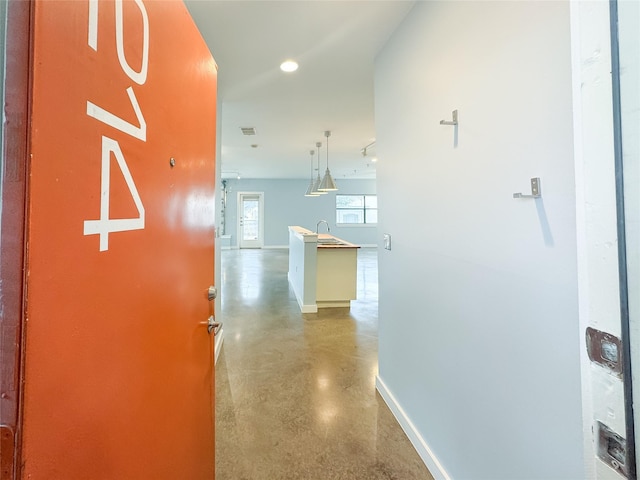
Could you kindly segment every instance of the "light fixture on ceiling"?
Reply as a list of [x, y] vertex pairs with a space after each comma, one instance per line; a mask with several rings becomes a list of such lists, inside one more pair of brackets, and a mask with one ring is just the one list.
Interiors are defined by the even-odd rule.
[[320, 152], [321, 142], [316, 142], [316, 146], [318, 150], [318, 160], [317, 177], [313, 185], [313, 187], [312, 191], [317, 195], [323, 195], [329, 193], [326, 191], [320, 191], [319, 188], [322, 182], [321, 178], [319, 174], [320, 168], [319, 164], [320, 160]]
[[295, 72], [298, 68], [298, 63], [293, 60], [289, 59], [280, 64], [280, 68], [283, 72], [290, 73]]
[[360, 150], [363, 157], [366, 157], [368, 154], [368, 149], [369, 149], [376, 144], [375, 138], [373, 141], [364, 147]]
[[318, 188], [319, 191], [323, 191], [325, 192], [338, 190], [338, 189], [332, 176], [329, 169], [329, 160], [328, 162], [329, 154], [329, 137], [332, 133], [329, 131], [325, 131], [324, 134], [327, 139], [327, 145], [326, 149], [327, 153], [327, 166], [325, 174], [319, 187]]
[[313, 160], [314, 150], [310, 150], [311, 159], [310, 166], [311, 164], [310, 175], [310, 182], [305, 194], [306, 197], [316, 197], [320, 195], [319, 193], [314, 191], [313, 165]]

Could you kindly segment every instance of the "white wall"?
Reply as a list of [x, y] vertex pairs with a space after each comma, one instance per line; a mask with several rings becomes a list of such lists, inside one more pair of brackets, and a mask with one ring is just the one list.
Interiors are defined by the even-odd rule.
[[[310, 180], [262, 179], [227, 179], [227, 186], [229, 191], [227, 197], [228, 203], [226, 215], [226, 233], [232, 235], [231, 244], [237, 247], [237, 192], [245, 191], [256, 192], [264, 192], [265, 223], [264, 242], [265, 246], [287, 246], [289, 242], [288, 226], [298, 225], [314, 231], [319, 220], [326, 219], [330, 225], [331, 234], [355, 244], [368, 245], [377, 244], [377, 226], [336, 226], [335, 194], [376, 194], [376, 180], [337, 180], [339, 191], [330, 193], [315, 198], [303, 197]], [[326, 226], [322, 224], [320, 232], [324, 233]]]
[[[392, 251], [379, 250], [379, 386], [437, 478], [469, 479], [584, 478], [578, 317], [569, 2], [456, 2], [418, 2], [376, 60], [375, 89], [378, 165], [379, 231], [392, 234]], [[528, 192], [530, 177], [541, 177], [542, 200], [512, 199], [513, 192]], [[450, 119], [452, 109], [459, 109], [459, 128], [439, 125], [440, 119]]]

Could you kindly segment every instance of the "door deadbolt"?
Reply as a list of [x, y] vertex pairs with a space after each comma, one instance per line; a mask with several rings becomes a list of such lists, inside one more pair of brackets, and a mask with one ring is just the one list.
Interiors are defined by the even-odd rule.
[[214, 286], [210, 286], [208, 289], [208, 300], [211, 301], [217, 298], [217, 288]]

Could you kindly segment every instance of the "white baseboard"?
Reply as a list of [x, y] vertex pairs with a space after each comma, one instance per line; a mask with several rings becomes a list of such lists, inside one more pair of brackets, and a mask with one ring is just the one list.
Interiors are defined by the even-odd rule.
[[317, 304], [311, 304], [307, 305], [303, 304], [302, 298], [298, 294], [291, 279], [290, 273], [288, 273], [288, 278], [289, 284], [295, 295], [300, 308], [302, 313], [317, 313], [318, 309]]
[[221, 327], [217, 334], [215, 335], [214, 348], [214, 365], [216, 364], [222, 347], [223, 342], [224, 332], [223, 328]]
[[261, 248], [266, 249], [287, 249], [290, 247], [287, 245], [270, 245], [268, 246], [264, 246]]
[[410, 419], [380, 377], [376, 375], [376, 388], [392, 412], [409, 439], [435, 480], [452, 480], [436, 457], [422, 436], [413, 424]]
[[301, 313], [316, 313], [318, 312], [318, 308], [317, 305], [300, 305]]

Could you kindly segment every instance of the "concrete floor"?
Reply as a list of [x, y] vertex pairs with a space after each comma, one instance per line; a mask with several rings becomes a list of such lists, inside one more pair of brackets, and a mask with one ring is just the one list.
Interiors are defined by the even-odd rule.
[[287, 281], [288, 250], [228, 250], [222, 252], [222, 317], [224, 324], [224, 344], [216, 368], [216, 480], [284, 480], [293, 479], [318, 480], [433, 479], [384, 402], [375, 390], [375, 376], [377, 372], [377, 250], [360, 249], [358, 265], [358, 300], [352, 302], [351, 310], [344, 308], [321, 309], [318, 314], [302, 314]]

